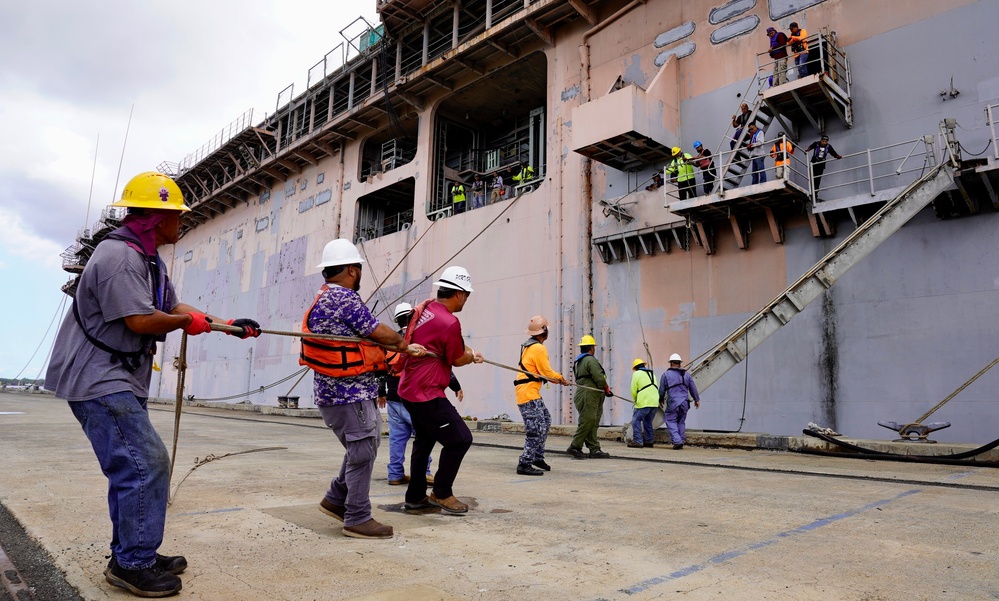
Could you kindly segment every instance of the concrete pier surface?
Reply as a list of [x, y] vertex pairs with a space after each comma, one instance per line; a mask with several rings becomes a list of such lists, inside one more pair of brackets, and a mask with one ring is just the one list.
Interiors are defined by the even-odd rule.
[[[514, 473], [523, 435], [478, 431], [455, 484], [455, 493], [473, 507], [466, 516], [402, 513], [404, 487], [387, 485], [387, 441], [383, 438], [371, 490], [375, 518], [396, 528], [393, 540], [361, 540], [343, 537], [338, 523], [319, 512], [318, 503], [340, 465], [343, 448], [319, 420], [214, 409], [186, 408], [181, 423], [174, 487], [199, 459], [270, 447], [286, 448], [231, 456], [203, 464], [180, 484], [169, 510], [163, 554], [184, 554], [190, 563], [179, 598], [210, 601], [243, 600], [647, 600], [974, 600], [999, 599], [999, 468], [914, 464], [715, 448], [629, 449], [619, 442], [604, 441], [610, 459], [572, 460], [563, 453], [569, 438], [549, 437], [551, 473], [536, 478]], [[130, 595], [104, 582], [110, 533], [105, 480], [84, 434], [64, 402], [40, 395], [1, 394], [0, 407], [0, 501], [42, 547], [85, 599], [128, 599]], [[151, 418], [169, 447], [173, 432], [173, 411], [169, 405], [152, 405]]]

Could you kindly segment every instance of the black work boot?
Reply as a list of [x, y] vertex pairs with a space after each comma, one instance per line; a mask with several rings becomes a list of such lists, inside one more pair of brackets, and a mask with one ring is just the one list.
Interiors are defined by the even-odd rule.
[[182, 588], [182, 582], [177, 576], [165, 571], [160, 567], [158, 562], [149, 568], [134, 570], [125, 569], [118, 564], [115, 558], [112, 558], [109, 566], [105, 571], [106, 580], [113, 585], [127, 590], [136, 596], [150, 598], [166, 597], [178, 593]]
[[551, 471], [552, 467], [543, 460], [544, 459], [540, 459], [533, 462], [532, 465], [536, 467], [545, 471]]
[[178, 575], [184, 572], [188, 566], [188, 562], [184, 556], [165, 556], [160, 554], [156, 554], [156, 563], [162, 570], [171, 574]]
[[574, 459], [585, 459], [586, 456], [581, 448], [577, 448], [570, 445], [566, 452]]
[[[188, 566], [188, 562], [184, 556], [165, 556], [157, 553], [155, 557], [157, 566], [164, 571], [176, 575], [183, 573]], [[106, 571], [109, 570], [114, 562], [113, 556], [105, 556], [110, 558]]]
[[589, 452], [589, 458], [610, 458], [610, 454], [599, 449], [594, 450], [592, 448]]
[[545, 474], [542, 470], [532, 467], [531, 465], [519, 464], [516, 470], [517, 474], [523, 475], [536, 476], [540, 476]]

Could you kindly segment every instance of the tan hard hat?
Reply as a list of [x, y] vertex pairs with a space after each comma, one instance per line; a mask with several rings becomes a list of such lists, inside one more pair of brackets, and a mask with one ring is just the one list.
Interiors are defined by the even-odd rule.
[[544, 333], [549, 324], [548, 320], [544, 316], [538, 315], [530, 319], [526, 333], [532, 336], [535, 336]]

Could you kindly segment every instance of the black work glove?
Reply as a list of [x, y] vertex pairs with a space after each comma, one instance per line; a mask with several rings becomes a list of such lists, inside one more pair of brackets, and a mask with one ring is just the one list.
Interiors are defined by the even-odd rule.
[[247, 318], [241, 318], [228, 321], [228, 325], [240, 328], [242, 329], [242, 334], [238, 334], [227, 332], [227, 334], [237, 336], [241, 339], [245, 339], [249, 337], [259, 337], [260, 333], [260, 324], [254, 320]]

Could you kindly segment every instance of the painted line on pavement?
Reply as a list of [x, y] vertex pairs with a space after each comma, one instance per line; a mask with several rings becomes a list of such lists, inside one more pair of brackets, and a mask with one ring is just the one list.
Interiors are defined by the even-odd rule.
[[855, 509], [816, 520], [808, 524], [778, 533], [772, 537], [729, 551], [724, 552], [714, 556], [701, 563], [691, 565], [665, 575], [651, 578], [619, 591], [630, 595], [643, 592], [664, 583], [682, 578], [755, 551], [775, 544], [785, 539], [810, 532], [835, 523], [842, 520], [891, 503], [922, 491], [921, 489], [913, 489], [901, 493], [893, 497], [876, 501]]
[[236, 512], [244, 510], [244, 509], [240, 507], [232, 508], [210, 510], [202, 511], [190, 512], [174, 514], [174, 517], [184, 516], [199, 515], [222, 513]]

